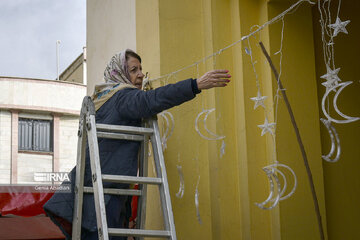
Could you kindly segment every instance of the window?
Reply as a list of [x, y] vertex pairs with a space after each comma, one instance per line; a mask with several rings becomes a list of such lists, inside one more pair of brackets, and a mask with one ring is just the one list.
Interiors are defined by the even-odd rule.
[[19, 127], [18, 132], [19, 150], [39, 151], [42, 152], [52, 152], [53, 148], [53, 127], [52, 121], [48, 120], [39, 120], [35, 119], [19, 118]]

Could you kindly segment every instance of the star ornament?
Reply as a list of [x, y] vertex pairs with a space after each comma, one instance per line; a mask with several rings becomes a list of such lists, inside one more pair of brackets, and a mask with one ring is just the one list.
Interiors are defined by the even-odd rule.
[[350, 23], [350, 20], [349, 20], [342, 22], [339, 17], [337, 17], [336, 22], [333, 24], [329, 24], [328, 26], [333, 29], [334, 29], [333, 36], [334, 37], [338, 35], [338, 33], [342, 32], [346, 34], [348, 34], [348, 33], [345, 27], [346, 27], [346, 25]]
[[321, 84], [327, 88], [327, 90], [339, 84], [337, 83], [342, 80], [338, 77], [338, 74], [340, 70], [340, 68], [339, 68], [332, 70], [328, 65], [327, 68], [327, 73], [320, 77], [327, 80]]
[[257, 95], [256, 97], [249, 98], [255, 102], [254, 108], [255, 110], [258, 106], [262, 106], [265, 110], [264, 100], [268, 97], [266, 96], [261, 96], [260, 90], [259, 92], [258, 90]]
[[269, 123], [267, 118], [265, 118], [265, 121], [263, 125], [258, 125], [258, 127], [262, 129], [261, 136], [262, 136], [268, 132], [272, 134], [273, 135], [274, 133], [273, 132], [274, 126], [275, 128], [276, 123]]

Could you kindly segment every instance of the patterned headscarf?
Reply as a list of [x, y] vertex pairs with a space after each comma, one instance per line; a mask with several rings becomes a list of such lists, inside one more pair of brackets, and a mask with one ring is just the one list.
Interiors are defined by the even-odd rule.
[[126, 53], [135, 52], [127, 48], [126, 50], [114, 55], [109, 62], [106, 67], [104, 73], [104, 77], [105, 83], [103, 83], [96, 85], [94, 93], [91, 98], [94, 102], [96, 110], [97, 110], [109, 99], [118, 91], [125, 88], [137, 88], [131, 83], [126, 60]]

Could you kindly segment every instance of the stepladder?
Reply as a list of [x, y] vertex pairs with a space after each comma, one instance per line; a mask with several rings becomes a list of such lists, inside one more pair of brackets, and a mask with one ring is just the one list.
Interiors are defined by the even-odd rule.
[[[168, 183], [159, 129], [156, 116], [143, 121], [142, 127], [115, 125], [96, 123], [95, 118], [96, 111], [92, 99], [88, 96], [84, 98], [80, 114], [78, 137], [76, 174], [74, 190], [75, 194], [72, 227], [72, 239], [81, 239], [82, 225], [82, 215], [83, 211], [93, 211], [93, 209], [83, 209], [84, 194], [93, 194], [96, 216], [98, 239], [104, 240], [111, 239], [112, 236], [131, 236], [136, 239], [153, 238], [160, 238], [176, 240], [176, 233]], [[99, 154], [98, 138], [105, 138], [129, 141], [136, 141], [140, 142], [138, 172], [137, 176], [103, 174], [101, 171], [101, 160]], [[137, 223], [135, 228], [114, 228], [108, 227], [106, 205], [104, 199], [105, 194], [111, 195], [138, 196], [137, 211]], [[164, 223], [164, 230], [153, 230], [145, 229], [147, 185], [158, 185], [160, 197], [160, 201]], [[92, 186], [84, 186], [86, 148], [87, 145], [89, 150]], [[148, 158], [149, 142], [151, 142], [152, 151], [156, 175], [155, 177], [148, 177]], [[102, 184], [106, 182], [119, 183], [126, 185], [138, 184], [138, 189], [134, 189], [126, 188], [122, 189], [116, 188], [104, 188]]]

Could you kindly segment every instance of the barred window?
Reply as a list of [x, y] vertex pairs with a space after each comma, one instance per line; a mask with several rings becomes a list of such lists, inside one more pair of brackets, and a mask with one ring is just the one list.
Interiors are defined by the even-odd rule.
[[39, 120], [35, 119], [19, 118], [19, 127], [18, 132], [19, 150], [39, 151], [42, 152], [52, 152], [53, 148], [53, 125], [52, 121], [48, 120]]

